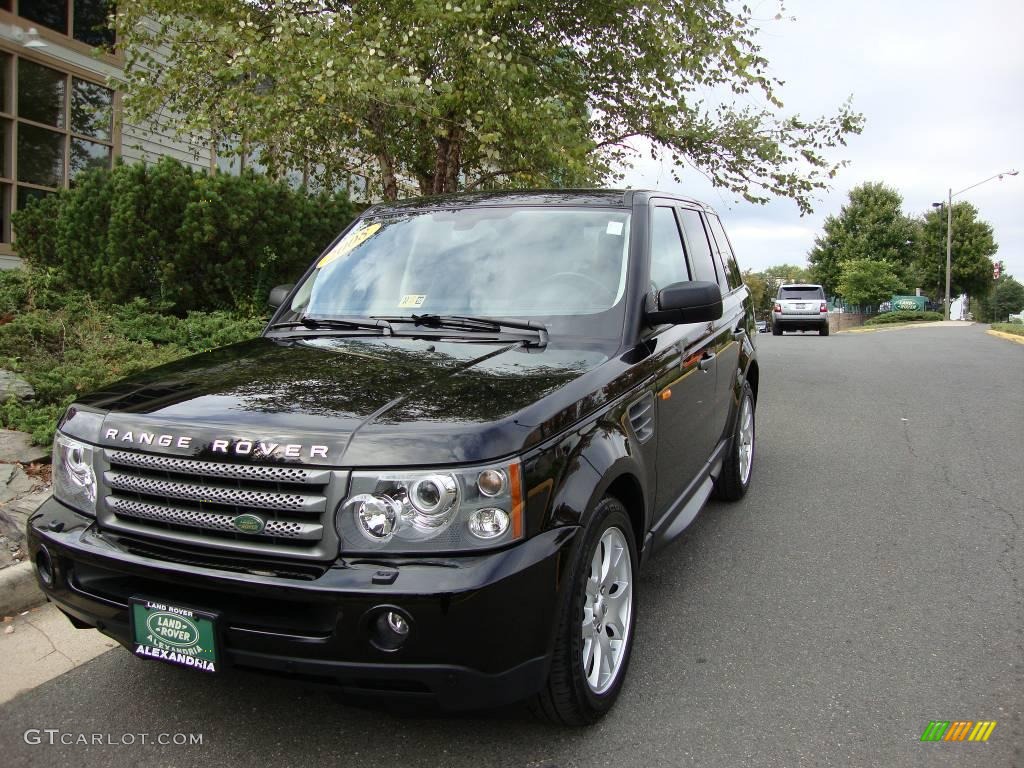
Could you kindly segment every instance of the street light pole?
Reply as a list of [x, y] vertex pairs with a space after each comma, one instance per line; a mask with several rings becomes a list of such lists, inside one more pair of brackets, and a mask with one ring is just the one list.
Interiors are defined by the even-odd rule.
[[952, 190], [950, 187], [948, 191], [947, 212], [947, 238], [946, 259], [945, 282], [944, 320], [950, 320], [951, 300], [951, 246], [952, 224]]
[[[1012, 170], [994, 175], [962, 189], [955, 193], [949, 188], [946, 206], [947, 210], [947, 237], [945, 283], [944, 318], [947, 322], [950, 318], [951, 298], [951, 252], [952, 230], [952, 198], [994, 179], [1001, 179], [1005, 176], [1018, 176], [1018, 170]], [[940, 208], [943, 203], [933, 203], [933, 207]]]

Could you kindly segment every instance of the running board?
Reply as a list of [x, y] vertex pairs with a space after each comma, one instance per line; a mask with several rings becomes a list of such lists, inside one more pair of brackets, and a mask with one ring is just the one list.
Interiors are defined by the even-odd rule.
[[665, 531], [662, 537], [662, 543], [667, 543], [680, 535], [691, 524], [705, 504], [714, 489], [714, 481], [708, 476], [700, 487], [696, 489], [684, 507], [680, 510], [671, 524]]

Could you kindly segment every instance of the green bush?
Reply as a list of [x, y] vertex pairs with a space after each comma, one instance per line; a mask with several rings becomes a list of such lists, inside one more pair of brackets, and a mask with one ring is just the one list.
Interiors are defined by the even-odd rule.
[[311, 195], [252, 172], [237, 176], [199, 173], [167, 157], [154, 165], [118, 165], [112, 170], [97, 169], [79, 174], [73, 188], [34, 203], [13, 215], [18, 255], [41, 273], [54, 269], [64, 287], [84, 290], [103, 303], [118, 304], [142, 297], [156, 307], [181, 315], [191, 310], [239, 310], [250, 314], [263, 310], [268, 292], [276, 284], [295, 281], [319, 252], [351, 221], [355, 211], [345, 195]]
[[995, 330], [1016, 335], [1024, 336], [1024, 323], [1016, 322], [1008, 322], [1004, 323], [992, 323], [991, 328]]
[[943, 320], [943, 316], [940, 312], [907, 310], [905, 311], [894, 311], [878, 315], [865, 321], [864, 325], [875, 325], [924, 321], [938, 321]]
[[0, 271], [0, 368], [16, 371], [32, 385], [36, 393], [35, 399], [24, 404], [13, 398], [0, 405], [0, 425], [32, 433], [35, 442], [48, 445], [62, 410], [77, 396], [137, 372], [194, 353], [257, 336], [264, 320], [223, 311], [191, 312], [183, 317], [163, 314], [145, 298], [122, 304], [108, 304], [74, 288], [63, 290], [57, 272]]

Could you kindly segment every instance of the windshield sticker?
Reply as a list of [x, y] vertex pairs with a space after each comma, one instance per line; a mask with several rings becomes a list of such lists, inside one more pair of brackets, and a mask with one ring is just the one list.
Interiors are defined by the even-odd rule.
[[398, 305], [399, 308], [417, 308], [423, 305], [427, 295], [411, 294], [407, 295], [403, 295]]
[[364, 228], [351, 233], [344, 238], [329, 252], [323, 257], [317, 265], [317, 268], [323, 268], [343, 256], [347, 254], [364, 242], [381, 229], [381, 223], [374, 223]]
[[607, 223], [606, 234], [610, 235], [621, 236], [623, 231], [623, 222], [611, 221]]

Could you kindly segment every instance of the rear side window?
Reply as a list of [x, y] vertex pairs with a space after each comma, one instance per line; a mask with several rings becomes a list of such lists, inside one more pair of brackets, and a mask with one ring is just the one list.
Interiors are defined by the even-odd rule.
[[673, 209], [668, 207], [657, 207], [652, 210], [650, 278], [656, 289], [661, 289], [673, 283], [686, 281], [690, 279], [685, 259], [679, 230]]
[[717, 244], [721, 266], [725, 271], [729, 288], [734, 290], [742, 285], [742, 277], [736, 259], [722, 225], [717, 215], [707, 214], [706, 216], [713, 238]]
[[719, 282], [714, 265], [714, 259], [709, 241], [699, 212], [691, 209], [679, 209], [679, 214], [686, 240], [687, 248], [694, 280], [698, 281]]
[[780, 287], [778, 299], [801, 300], [824, 300], [825, 298], [822, 287], [817, 286], [785, 286]]

